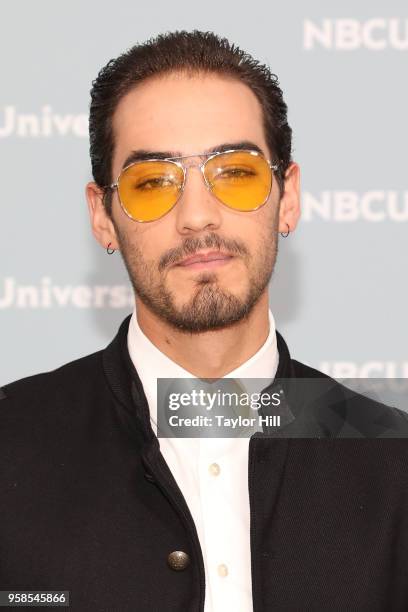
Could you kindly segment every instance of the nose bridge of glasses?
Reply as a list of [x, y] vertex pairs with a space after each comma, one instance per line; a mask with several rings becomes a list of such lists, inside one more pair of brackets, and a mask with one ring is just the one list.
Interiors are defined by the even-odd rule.
[[205, 163], [206, 159], [202, 156], [197, 155], [195, 156], [189, 156], [185, 158], [182, 160], [182, 164], [186, 170], [192, 168], [196, 168], [201, 171]]
[[[183, 169], [184, 179], [180, 190], [180, 194], [192, 188], [195, 184], [197, 188], [200, 183], [207, 190], [211, 191], [211, 187], [207, 180], [205, 173], [205, 165], [209, 155], [197, 154], [182, 157], [174, 160], [179, 167]], [[197, 173], [195, 174], [196, 178], [195, 180], [193, 175], [191, 175], [191, 170], [196, 169]]]
[[204, 172], [205, 163], [206, 163], [208, 156], [200, 155], [190, 155], [192, 156], [187, 156], [180, 160], [181, 164], [179, 164], [183, 166], [185, 179], [184, 180], [184, 187], [186, 183], [191, 170], [195, 169], [199, 172], [207, 187], [207, 183]]

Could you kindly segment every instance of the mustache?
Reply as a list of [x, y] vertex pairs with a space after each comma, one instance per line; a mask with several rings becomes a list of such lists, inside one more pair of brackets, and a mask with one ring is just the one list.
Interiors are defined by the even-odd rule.
[[160, 258], [158, 267], [160, 271], [164, 269], [170, 265], [174, 265], [186, 257], [191, 256], [201, 250], [205, 249], [224, 250], [236, 255], [247, 256], [249, 251], [241, 241], [224, 239], [213, 232], [202, 238], [190, 237], [186, 239], [181, 247], [171, 249]]

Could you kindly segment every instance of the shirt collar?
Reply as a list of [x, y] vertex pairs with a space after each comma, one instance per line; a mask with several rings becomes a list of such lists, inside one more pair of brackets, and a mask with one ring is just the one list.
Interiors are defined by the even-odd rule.
[[[191, 378], [196, 376], [175, 362], [157, 348], [154, 344], [142, 331], [137, 320], [136, 308], [134, 308], [128, 328], [127, 343], [129, 354], [135, 368], [139, 375], [148, 402], [152, 420], [156, 424], [157, 396], [157, 378]], [[274, 380], [277, 371], [279, 360], [275, 323], [273, 315], [269, 308], [269, 333], [265, 342], [254, 355], [238, 367], [225, 376], [231, 378], [247, 378], [268, 379], [263, 381], [262, 389]]]

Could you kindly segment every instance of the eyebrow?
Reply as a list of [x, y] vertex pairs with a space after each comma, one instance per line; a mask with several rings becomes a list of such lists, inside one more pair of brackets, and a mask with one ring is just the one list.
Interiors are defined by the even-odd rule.
[[[143, 160], [177, 158], [183, 157], [182, 153], [178, 151], [157, 151], [142, 149], [133, 150], [126, 158], [122, 166], [122, 170], [126, 167], [135, 162]], [[256, 144], [250, 141], [240, 141], [233, 143], [223, 143], [197, 154], [197, 156], [204, 155], [210, 155], [217, 152], [224, 152], [232, 149], [239, 150], [253, 150], [265, 155], [265, 152]]]

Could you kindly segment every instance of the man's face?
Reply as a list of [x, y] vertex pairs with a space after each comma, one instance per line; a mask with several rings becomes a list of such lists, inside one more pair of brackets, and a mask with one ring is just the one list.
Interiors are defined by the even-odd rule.
[[[188, 168], [184, 193], [174, 208], [160, 219], [146, 223], [139, 223], [127, 217], [120, 207], [117, 192], [113, 194], [112, 215], [118, 243], [138, 301], [161, 319], [180, 330], [196, 333], [223, 328], [243, 319], [267, 289], [276, 258], [279, 203], [279, 189], [275, 176], [269, 201], [258, 210], [249, 212], [236, 211], [223, 205], [208, 191], [199, 168]], [[120, 101], [113, 118], [115, 145], [112, 168], [114, 177], [118, 176], [126, 159], [133, 150], [170, 151], [176, 156], [200, 153], [226, 143], [251, 142], [258, 146], [269, 160], [271, 155], [266, 144], [260, 103], [249, 88], [238, 81], [214, 75], [194, 76], [172, 74], [142, 83]], [[181, 260], [201, 251], [221, 250], [233, 255], [227, 260], [203, 267], [178, 265]]]

